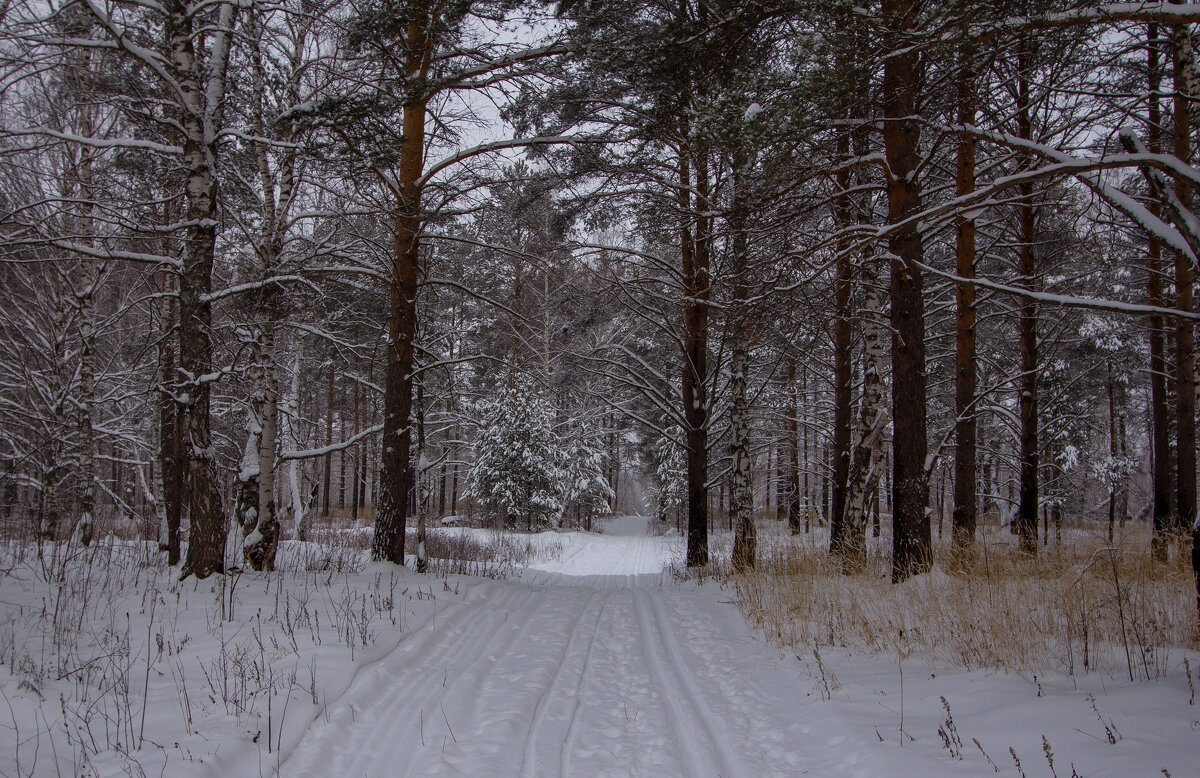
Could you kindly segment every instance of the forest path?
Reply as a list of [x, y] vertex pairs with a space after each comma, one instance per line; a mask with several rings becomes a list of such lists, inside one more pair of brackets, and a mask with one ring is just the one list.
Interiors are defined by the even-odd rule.
[[673, 583], [663, 569], [679, 539], [645, 536], [646, 519], [630, 518], [612, 521], [603, 535], [579, 533], [561, 559], [509, 581], [469, 580], [469, 592], [417, 627], [391, 653], [359, 669], [347, 692], [329, 703], [282, 766], [282, 774], [294, 776], [675, 776], [848, 775], [879, 773], [843, 744], [847, 734], [818, 702], [815, 682], [800, 663], [780, 658], [751, 636], [737, 609], [718, 588]]

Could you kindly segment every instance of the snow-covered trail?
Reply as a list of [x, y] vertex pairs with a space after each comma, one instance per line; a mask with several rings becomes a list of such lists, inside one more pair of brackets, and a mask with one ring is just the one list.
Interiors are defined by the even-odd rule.
[[853, 775], [872, 771], [840, 745], [844, 737], [823, 706], [803, 704], [815, 686], [799, 663], [780, 660], [751, 638], [740, 614], [712, 587], [678, 587], [664, 580], [662, 569], [676, 540], [645, 537], [645, 520], [630, 519], [610, 527], [608, 536], [580, 535], [559, 561], [518, 581], [472, 581], [467, 596], [446, 606], [381, 659], [360, 669], [347, 691], [316, 719], [283, 765], [282, 774], [297, 776], [457, 775], [466, 776], [662, 776]]

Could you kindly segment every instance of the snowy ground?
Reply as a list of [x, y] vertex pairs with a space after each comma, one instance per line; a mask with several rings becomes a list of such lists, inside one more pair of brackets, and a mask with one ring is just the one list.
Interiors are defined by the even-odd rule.
[[[563, 547], [559, 559], [537, 562], [506, 581], [452, 576], [443, 581], [380, 564], [349, 574], [334, 570], [347, 560], [325, 559], [326, 572], [276, 574], [275, 580], [245, 575], [235, 589], [215, 581], [174, 583], [165, 569], [90, 566], [91, 603], [67, 600], [30, 565], [10, 563], [0, 582], [0, 659], [13, 673], [0, 684], [9, 705], [0, 708], [0, 774], [183, 775], [387, 776], [674, 776], [882, 776], [1019, 774], [1010, 747], [1028, 776], [1200, 776], [1200, 709], [1192, 705], [1182, 660], [1196, 670], [1199, 657], [1179, 650], [1165, 680], [1134, 684], [1095, 674], [1072, 680], [978, 673], [947, 673], [900, 660], [830, 650], [811, 656], [778, 655], [750, 632], [727, 589], [678, 581], [664, 568], [682, 556], [680, 537], [646, 537], [643, 518], [611, 521], [604, 534], [564, 533], [544, 539]], [[75, 648], [54, 652], [53, 643], [74, 640]]]

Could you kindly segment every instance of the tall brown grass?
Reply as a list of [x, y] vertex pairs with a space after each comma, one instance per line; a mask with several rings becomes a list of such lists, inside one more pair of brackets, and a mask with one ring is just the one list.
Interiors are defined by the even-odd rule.
[[[795, 651], [834, 646], [918, 659], [940, 667], [1037, 672], [1051, 670], [1073, 674], [1100, 671], [1127, 675], [1130, 680], [1156, 678], [1167, 670], [1171, 648], [1196, 647], [1193, 581], [1182, 565], [1160, 566], [1150, 561], [1148, 530], [1128, 527], [1111, 546], [1101, 534], [1075, 529], [1065, 530], [1062, 545], [1043, 546], [1037, 559], [1020, 558], [1008, 530], [990, 526], [981, 530], [978, 561], [967, 570], [948, 575], [941, 567], [896, 586], [890, 583], [889, 537], [873, 539], [868, 570], [860, 575], [842, 575], [837, 559], [828, 553], [826, 534], [790, 537], [768, 524], [759, 535], [759, 563], [751, 573], [728, 577], [750, 622], [760, 628], [768, 641]], [[937, 559], [949, 559], [947, 540], [936, 544]]]

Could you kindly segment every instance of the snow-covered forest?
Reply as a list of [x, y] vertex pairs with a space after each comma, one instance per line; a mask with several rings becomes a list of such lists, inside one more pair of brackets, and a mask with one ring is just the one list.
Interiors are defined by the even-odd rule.
[[1198, 515], [1195, 334], [1200, 247], [1200, 4], [791, 0], [4, 0], [0, 5], [0, 706], [0, 775], [1079, 775], [1189, 775], [1200, 759], [1200, 519]]

